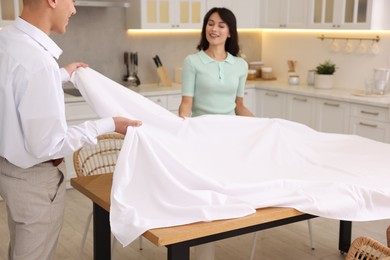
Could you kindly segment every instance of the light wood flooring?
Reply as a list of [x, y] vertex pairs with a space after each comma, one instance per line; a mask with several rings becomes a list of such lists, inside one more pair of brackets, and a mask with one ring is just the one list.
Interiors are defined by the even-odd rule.
[[[315, 259], [330, 260], [340, 260], [344, 258], [338, 250], [338, 221], [322, 218], [316, 218], [312, 220], [314, 237], [316, 246], [315, 250], [311, 250], [309, 245], [308, 230], [307, 222], [305, 221], [284, 226], [260, 232], [258, 236], [255, 259], [268, 260], [290, 259], [309, 260]], [[65, 219], [58, 246], [56, 257], [59, 260], [77, 259], [81, 240], [87, 217], [92, 207], [92, 202], [77, 191], [72, 189], [67, 191]], [[253, 239], [253, 234], [249, 234], [216, 242], [216, 260], [240, 260], [249, 259], [251, 247]], [[138, 249], [139, 244], [137, 239], [130, 245], [124, 248], [118, 244], [115, 249], [115, 259], [124, 260], [155, 260], [166, 259], [166, 249], [163, 247], [156, 247], [145, 239], [143, 239], [143, 250]], [[380, 220], [382, 221], [362, 222], [353, 222], [353, 239], [359, 236], [364, 235], [370, 236], [378, 240], [383, 243], [386, 243], [386, 229], [390, 224], [390, 220]], [[0, 260], [6, 260], [8, 241], [7, 217], [4, 202], [0, 200]], [[92, 254], [92, 228], [90, 228], [84, 252], [84, 259], [93, 259]], [[193, 259], [193, 253], [191, 250], [191, 259]]]

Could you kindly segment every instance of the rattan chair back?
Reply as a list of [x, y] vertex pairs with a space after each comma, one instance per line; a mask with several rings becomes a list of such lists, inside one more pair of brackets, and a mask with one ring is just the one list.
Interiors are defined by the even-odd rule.
[[75, 152], [73, 156], [74, 167], [78, 177], [83, 176], [87, 176], [100, 174], [113, 173], [115, 168], [119, 153], [122, 147], [124, 135], [115, 133], [98, 136], [98, 141], [96, 145], [88, 145], [84, 146]]
[[390, 257], [390, 248], [377, 241], [373, 239], [368, 237], [363, 236], [355, 239], [351, 245], [347, 255], [345, 259], [348, 260], [373, 260], [382, 259]]

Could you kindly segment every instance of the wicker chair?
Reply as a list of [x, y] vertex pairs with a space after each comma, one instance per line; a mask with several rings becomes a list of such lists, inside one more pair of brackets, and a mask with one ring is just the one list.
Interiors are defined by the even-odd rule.
[[[122, 147], [124, 135], [113, 133], [99, 136], [97, 145], [87, 145], [74, 152], [73, 161], [77, 177], [113, 173], [115, 168], [119, 153]], [[92, 211], [88, 216], [86, 226], [84, 231], [79, 255], [79, 259], [81, 260], [83, 255], [83, 251], [88, 231], [92, 218]], [[142, 249], [142, 239], [139, 237], [140, 249]], [[115, 238], [113, 238], [112, 245], [113, 250], [115, 245]], [[113, 259], [114, 250], [112, 251], [111, 259]]]
[[379, 259], [383, 260], [385, 259], [389, 259], [390, 255], [390, 248], [377, 241], [373, 239], [368, 237], [363, 236], [355, 239], [351, 245], [347, 255], [345, 259], [348, 260], [375, 260]]

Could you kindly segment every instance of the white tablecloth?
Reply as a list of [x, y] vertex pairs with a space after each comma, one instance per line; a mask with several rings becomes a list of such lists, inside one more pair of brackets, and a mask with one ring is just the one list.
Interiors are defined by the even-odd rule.
[[319, 133], [301, 124], [279, 119], [256, 118], [233, 116], [212, 115], [182, 119], [144, 97], [120, 85], [91, 69], [79, 68], [71, 78], [90, 106], [102, 117], [119, 115], [144, 121], [140, 128], [129, 128], [115, 169], [111, 198], [110, 220], [112, 232], [124, 247], [148, 229], [185, 224], [194, 222], [239, 217], [253, 213], [256, 208], [274, 206], [295, 208], [301, 211], [319, 216], [344, 220], [363, 221], [390, 218], [390, 145], [351, 135]]

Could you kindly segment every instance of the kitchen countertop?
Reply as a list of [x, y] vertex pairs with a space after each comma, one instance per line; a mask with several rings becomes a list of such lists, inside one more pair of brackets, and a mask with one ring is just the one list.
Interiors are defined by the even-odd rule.
[[[276, 80], [274, 81], [254, 80], [256, 81], [247, 81], [246, 87], [274, 91], [278, 91], [291, 94], [303, 95], [311, 97], [329, 99], [346, 102], [350, 102], [359, 104], [383, 107], [388, 109], [390, 106], [390, 93], [383, 96], [359, 96], [360, 92], [359, 90], [349, 89], [340, 89], [336, 88], [332, 89], [317, 89], [311, 86], [301, 85], [292, 86], [285, 82]], [[144, 96], [151, 96], [173, 94], [181, 94], [181, 85], [177, 83], [173, 83], [171, 87], [158, 86], [158, 84], [143, 84], [137, 87], [128, 87], [132, 90]], [[78, 102], [83, 101], [83, 97], [76, 97], [65, 93], [65, 102]]]

